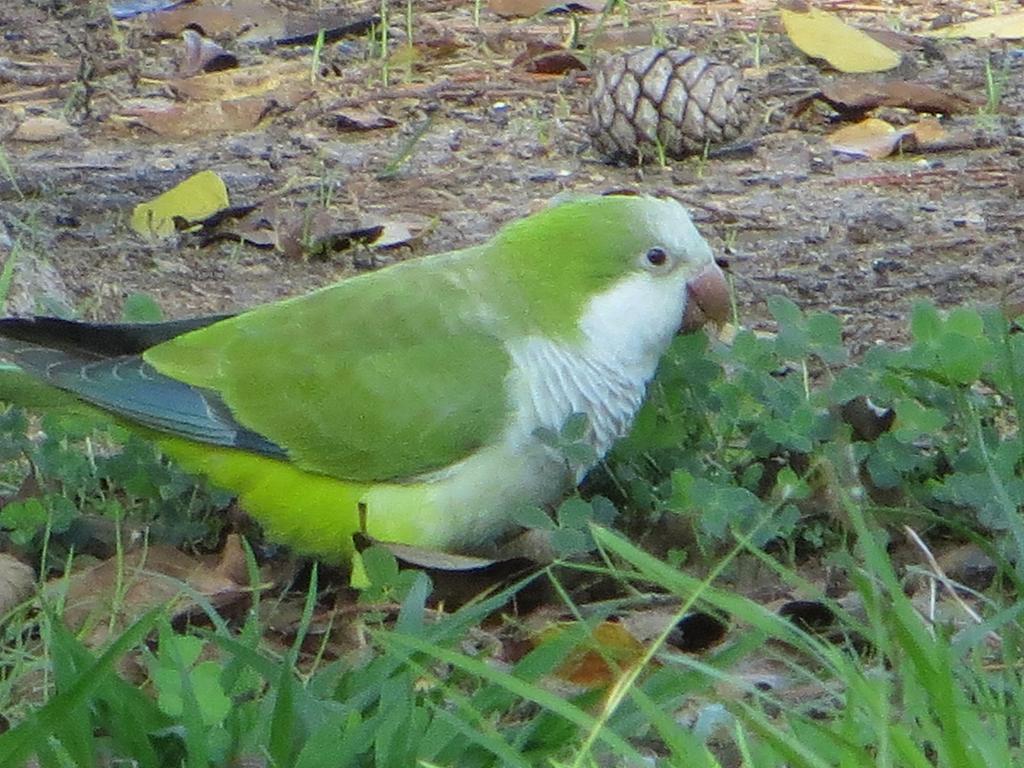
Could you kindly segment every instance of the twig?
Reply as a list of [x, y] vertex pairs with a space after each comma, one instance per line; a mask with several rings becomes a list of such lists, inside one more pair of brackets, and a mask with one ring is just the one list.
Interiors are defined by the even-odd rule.
[[[957, 605], [977, 624], [982, 624], [984, 620], [973, 608], [962, 599], [958, 591], [957, 585], [944, 571], [929, 548], [916, 532], [910, 526], [904, 525], [903, 529], [908, 537], [922, 553], [931, 569], [932, 581], [932, 594], [930, 602], [930, 609], [929, 622], [935, 624], [935, 602], [934, 585], [936, 581], [942, 584]], [[1001, 647], [1002, 639], [994, 632], [990, 631], [986, 633], [986, 638], [993, 647]]]

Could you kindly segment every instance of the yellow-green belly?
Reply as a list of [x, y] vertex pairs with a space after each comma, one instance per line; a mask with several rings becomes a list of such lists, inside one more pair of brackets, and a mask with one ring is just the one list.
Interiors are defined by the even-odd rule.
[[512, 511], [523, 504], [543, 504], [558, 499], [570, 483], [567, 473], [543, 450], [510, 453], [508, 448], [494, 447], [433, 478], [405, 483], [357, 483], [306, 472], [290, 463], [232, 449], [197, 444], [177, 438], [159, 437], [161, 448], [190, 472], [207, 476], [214, 484], [237, 494], [243, 509], [263, 525], [269, 538], [329, 562], [348, 562], [353, 554], [352, 534], [362, 529], [360, 505], [364, 508], [365, 532], [376, 539], [442, 550], [475, 550], [492, 543], [512, 526]]

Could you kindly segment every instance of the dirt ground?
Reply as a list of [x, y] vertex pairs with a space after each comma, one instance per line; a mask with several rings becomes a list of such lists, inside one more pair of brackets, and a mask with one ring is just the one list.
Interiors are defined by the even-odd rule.
[[[327, 44], [309, 97], [270, 109], [253, 131], [198, 126], [182, 135], [163, 136], [127, 117], [141, 99], [170, 103], [181, 94], [168, 85], [183, 51], [181, 36], [158, 34], [150, 14], [114, 22], [103, 2], [24, 0], [0, 5], [0, 136], [41, 115], [66, 122], [60, 136], [48, 142], [3, 139], [0, 172], [0, 256], [19, 253], [8, 310], [21, 313], [64, 307], [88, 318], [116, 319], [126, 296], [139, 291], [155, 297], [169, 317], [234, 310], [301, 292], [389, 261], [480, 242], [504, 223], [561, 194], [625, 188], [672, 193], [689, 205], [702, 232], [732, 264], [742, 316], [749, 324], [765, 323], [765, 296], [783, 292], [805, 308], [838, 313], [855, 348], [903, 336], [908, 307], [920, 298], [948, 307], [964, 302], [1000, 302], [1024, 285], [1022, 151], [1024, 147], [1024, 51], [1013, 41], [924, 41], [908, 36], [976, 13], [991, 13], [988, 3], [833, 3], [829, 7], [855, 23], [903, 32], [909, 42], [897, 71], [863, 78], [920, 81], [973, 100], [977, 108], [942, 120], [961, 139], [947, 151], [896, 155], [882, 160], [852, 159], [834, 153], [824, 139], [839, 119], [819, 103], [798, 114], [795, 104], [821, 84], [844, 76], [806, 58], [785, 37], [770, 2], [633, 3], [607, 17], [608, 27], [653, 25], [657, 35], [740, 69], [758, 96], [752, 143], [743, 151], [640, 168], [608, 165], [591, 149], [586, 132], [587, 72], [534, 75], [512, 64], [530, 41], [565, 42], [574, 21], [566, 14], [507, 20], [469, 1], [390, 3], [388, 72], [366, 31]], [[133, 208], [194, 173], [208, 168], [224, 177], [233, 203], [256, 203], [274, 194], [298, 210], [330, 199], [327, 210], [344, 222], [417, 218], [431, 224], [411, 245], [375, 251], [361, 246], [319, 258], [290, 258], [279, 251], [224, 240], [203, 246], [191, 235], [148, 243], [127, 226]], [[281, 61], [311, 62], [311, 44], [245, 44], [232, 30], [215, 37], [245, 68]], [[336, 116], [371, 109], [394, 120], [394, 127], [342, 133]], [[982, 115], [988, 76], [1003, 88], [997, 114]], [[338, 3], [345, 16], [358, 21], [382, 10], [376, 1], [368, 6]], [[882, 108], [871, 113], [899, 125], [919, 118], [912, 111]], [[599, 24], [599, 13], [578, 13], [583, 38]], [[290, 13], [309, 13], [306, 4], [267, 3]]]

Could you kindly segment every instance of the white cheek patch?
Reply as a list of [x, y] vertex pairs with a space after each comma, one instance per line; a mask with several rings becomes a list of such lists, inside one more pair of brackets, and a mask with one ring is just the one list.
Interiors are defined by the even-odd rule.
[[[660, 361], [680, 326], [686, 301], [685, 278], [681, 269], [679, 275], [657, 276], [638, 271], [587, 302], [579, 325], [583, 339], [569, 343], [534, 337], [518, 340], [508, 347], [514, 363], [509, 389], [517, 416], [505, 439], [516, 451], [536, 442], [535, 431], [539, 426], [558, 432], [573, 413], [585, 413], [588, 418], [588, 440], [599, 457], [604, 455], [615, 441], [627, 433]], [[590, 467], [576, 467], [577, 481]]]
[[608, 364], [622, 369], [633, 378], [649, 379], [653, 374], [660, 359], [680, 327], [686, 302], [686, 294], [684, 270], [680, 270], [679, 278], [656, 277], [642, 271], [621, 280], [610, 289], [594, 297], [586, 306], [579, 325], [586, 339], [586, 356], [604, 360]]
[[[580, 338], [566, 342], [536, 336], [517, 339], [507, 345], [513, 364], [508, 383], [513, 416], [501, 443], [511, 456], [539, 455], [538, 463], [523, 472], [527, 475], [562, 477], [566, 459], [545, 446], [537, 436], [537, 428], [559, 431], [573, 413], [584, 413], [588, 419], [587, 440], [600, 458], [629, 430], [660, 361], [681, 326], [687, 299], [686, 283], [702, 262], [711, 262], [711, 250], [696, 231], [683, 207], [674, 201], [662, 201], [652, 206], [647, 219], [638, 223], [667, 250], [684, 258], [685, 262], [667, 274], [651, 274], [640, 267], [585, 303], [579, 322]], [[577, 482], [590, 467], [573, 466]]]

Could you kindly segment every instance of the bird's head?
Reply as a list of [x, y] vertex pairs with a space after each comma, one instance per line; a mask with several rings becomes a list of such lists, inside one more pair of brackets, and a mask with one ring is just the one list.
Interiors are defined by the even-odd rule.
[[513, 278], [528, 286], [530, 322], [550, 334], [561, 336], [583, 335], [601, 344], [660, 355], [676, 333], [696, 330], [709, 321], [724, 322], [730, 313], [729, 288], [708, 244], [698, 232], [683, 205], [672, 199], [633, 195], [615, 194], [597, 197], [587, 197], [562, 203], [505, 228], [493, 241], [505, 256]]

